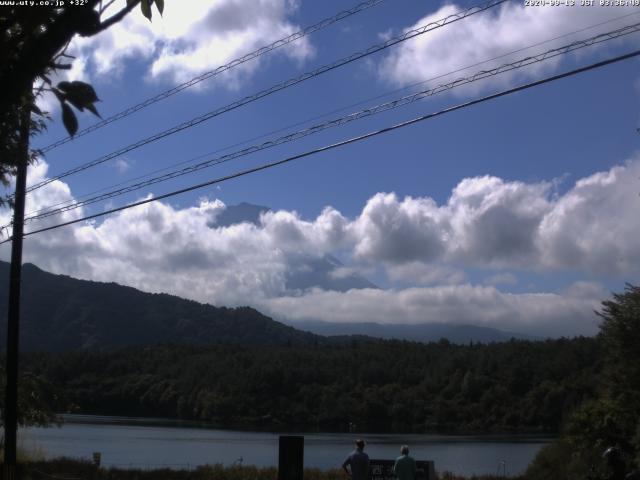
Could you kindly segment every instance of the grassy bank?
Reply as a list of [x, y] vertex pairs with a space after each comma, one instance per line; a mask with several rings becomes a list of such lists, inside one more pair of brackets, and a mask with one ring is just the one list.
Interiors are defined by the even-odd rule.
[[[23, 480], [38, 480], [56, 478], [63, 478], [67, 480], [212, 480], [277, 480], [277, 471], [276, 467], [262, 468], [250, 466], [232, 466], [212, 465], [202, 466], [192, 470], [157, 469], [151, 470], [111, 468], [96, 468], [91, 462], [63, 458], [54, 460], [29, 462], [21, 465], [18, 477]], [[304, 480], [345, 480], [346, 476], [343, 471], [337, 469], [325, 470], [306, 468], [304, 474]], [[498, 480], [493, 476], [483, 476], [466, 478], [445, 472], [439, 476], [439, 480]]]
[[[91, 462], [62, 458], [53, 460], [29, 462], [21, 465], [18, 478], [25, 480], [37, 480], [49, 478], [59, 478], [85, 480], [277, 480], [277, 471], [276, 467], [262, 468], [250, 466], [233, 466], [211, 465], [201, 466], [191, 470], [157, 469], [146, 469], [96, 468]], [[344, 480], [344, 475], [337, 470], [305, 469], [305, 480], [322, 480], [339, 479]]]

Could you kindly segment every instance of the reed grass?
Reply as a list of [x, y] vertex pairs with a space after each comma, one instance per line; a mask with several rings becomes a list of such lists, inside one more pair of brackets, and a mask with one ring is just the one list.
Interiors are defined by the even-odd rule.
[[[57, 479], [74, 480], [277, 480], [278, 475], [277, 468], [273, 467], [262, 468], [253, 466], [224, 466], [219, 464], [200, 466], [192, 470], [177, 470], [166, 468], [153, 469], [121, 468], [98, 468], [89, 461], [65, 458], [58, 458], [53, 460], [32, 459], [20, 464], [19, 478], [25, 480], [53, 480]], [[304, 480], [347, 480], [346, 474], [338, 469], [323, 470], [314, 468], [306, 468], [304, 472]], [[497, 480], [504, 477], [488, 476], [479, 476], [465, 477], [448, 472], [444, 472], [438, 475], [439, 480]], [[509, 477], [513, 480], [522, 480], [523, 477]]]

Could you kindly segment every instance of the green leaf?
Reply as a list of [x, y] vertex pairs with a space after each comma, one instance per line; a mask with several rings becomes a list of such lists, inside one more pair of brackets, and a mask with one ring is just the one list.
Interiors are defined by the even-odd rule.
[[67, 103], [62, 103], [62, 117], [63, 123], [65, 127], [69, 134], [69, 135], [74, 136], [78, 129], [78, 122], [75, 114], [71, 108]]
[[63, 81], [58, 83], [58, 88], [63, 91], [65, 92], [71, 87], [71, 83], [67, 81]]
[[79, 81], [67, 82], [66, 81], [58, 83], [58, 88], [64, 92], [66, 97], [66, 100], [82, 112], [86, 108], [92, 111], [89, 107], [99, 100], [95, 91], [92, 86], [84, 82]]
[[71, 82], [63, 81], [58, 84], [58, 88], [64, 92], [68, 95], [72, 95], [80, 99], [85, 103], [92, 103], [98, 101], [100, 101], [94, 89], [90, 84], [80, 81], [75, 81]]
[[101, 118], [102, 118], [93, 104], [88, 104], [90, 105], [86, 105], [87, 110], [88, 110], [98, 117]]
[[151, 20], [152, 18], [152, 13], [151, 9], [150, 0], [141, 0], [141, 9], [142, 13], [147, 19]]
[[164, 8], [164, 0], [155, 0], [155, 3], [158, 10], [161, 16], [162, 16]]
[[35, 104], [31, 104], [30, 107], [31, 112], [36, 114], [42, 116], [43, 114], [42, 110], [36, 105]]

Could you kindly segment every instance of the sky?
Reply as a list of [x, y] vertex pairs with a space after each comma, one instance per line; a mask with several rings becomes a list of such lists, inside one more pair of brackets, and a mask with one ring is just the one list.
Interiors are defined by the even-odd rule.
[[[164, 292], [219, 306], [250, 305], [278, 319], [294, 323], [304, 321], [473, 324], [540, 336], [591, 335], [598, 331], [594, 310], [613, 293], [640, 281], [640, 150], [640, 62], [635, 58], [457, 111], [363, 141], [167, 199], [25, 238], [24, 260], [49, 271], [85, 279], [124, 284], [150, 292]], [[75, 199], [184, 162], [212, 159], [307, 127], [574, 42], [640, 22], [638, 7], [525, 6], [523, 2], [511, 1], [411, 39], [134, 150], [81, 173], [57, 180], [27, 195], [27, 212]], [[137, 11], [97, 37], [72, 41], [73, 68], [58, 78], [91, 82], [101, 100], [97, 109], [106, 117], [357, 4], [347, 0], [220, 0], [185, 2], [171, 1], [150, 23]], [[126, 118], [49, 151], [28, 173], [32, 185], [235, 101], [467, 8], [472, 3], [384, 0], [377, 5], [161, 101]], [[636, 49], [640, 35], [634, 33], [434, 95], [404, 107], [357, 121], [102, 202], [27, 224], [26, 231], [75, 219], [314, 149]], [[339, 291], [287, 289], [286, 276], [302, 260], [331, 254], [342, 262], [332, 275], [362, 275], [382, 288]], [[228, 206], [243, 202], [270, 207], [259, 223], [216, 227], [216, 217]], [[56, 100], [45, 96], [38, 101], [53, 115], [47, 132], [32, 138], [33, 147], [43, 147], [65, 136]], [[94, 124], [97, 118], [79, 113], [80, 128]], [[9, 244], [0, 245], [0, 259], [9, 259]], [[9, 210], [0, 212], [2, 224], [9, 222]]]

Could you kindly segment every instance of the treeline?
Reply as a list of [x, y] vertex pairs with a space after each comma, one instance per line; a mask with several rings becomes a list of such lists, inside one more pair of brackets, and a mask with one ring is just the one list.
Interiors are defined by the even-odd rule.
[[170, 346], [134, 348], [105, 352], [76, 351], [63, 353], [31, 354], [23, 358], [23, 367], [56, 386], [64, 395], [69, 411], [91, 414], [161, 417], [209, 421], [230, 426], [327, 429], [344, 430], [355, 424], [357, 429], [385, 431], [557, 431], [568, 413], [584, 401], [597, 395], [598, 383], [594, 381], [601, 368], [601, 346], [595, 338], [578, 338], [537, 342], [517, 341], [493, 344], [454, 345], [445, 340], [429, 344], [394, 341], [364, 341], [355, 339], [340, 345], [260, 347], [221, 346], [204, 347]]
[[527, 479], [566, 480], [640, 478], [640, 286], [628, 285], [623, 293], [615, 294], [611, 300], [603, 301], [600, 313], [600, 332], [598, 336], [602, 366], [593, 381], [598, 386], [595, 397], [587, 399], [568, 415], [556, 440], [542, 449], [527, 472]]

